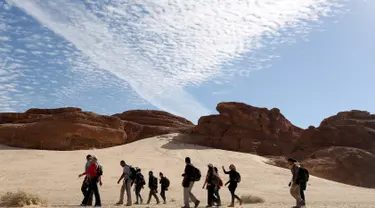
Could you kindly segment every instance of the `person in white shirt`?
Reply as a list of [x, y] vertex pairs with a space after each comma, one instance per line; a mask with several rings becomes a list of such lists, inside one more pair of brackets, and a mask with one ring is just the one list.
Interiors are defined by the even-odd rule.
[[130, 166], [125, 163], [126, 162], [122, 160], [120, 163], [121, 167], [123, 167], [123, 172], [117, 183], [119, 184], [123, 178], [123, 184], [121, 188], [120, 195], [120, 199], [117, 205], [123, 204], [124, 202], [124, 195], [126, 190], [127, 198], [127, 202], [126, 206], [132, 206], [131, 191], [132, 180], [130, 178], [131, 173]]

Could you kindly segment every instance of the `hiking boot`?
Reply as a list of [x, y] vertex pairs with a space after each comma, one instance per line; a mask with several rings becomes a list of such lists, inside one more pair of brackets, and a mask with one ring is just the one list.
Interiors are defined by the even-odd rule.
[[164, 201], [163, 204], [166, 204], [166, 201]]
[[228, 204], [228, 207], [234, 207], [234, 204], [232, 202], [229, 206]]
[[130, 203], [128, 203], [124, 206], [132, 206], [132, 204]]
[[240, 198], [239, 203], [241, 206], [243, 203], [243, 202]]
[[122, 202], [117, 202], [116, 205], [122, 205], [124, 203]]
[[198, 207], [200, 203], [200, 201], [198, 199], [195, 203], [195, 204], [194, 208], [198, 208]]
[[207, 205], [206, 208], [208, 208], [212, 207], [212, 205]]

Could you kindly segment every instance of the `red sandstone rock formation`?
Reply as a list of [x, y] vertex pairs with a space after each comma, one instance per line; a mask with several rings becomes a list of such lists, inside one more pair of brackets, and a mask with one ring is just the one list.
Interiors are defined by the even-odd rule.
[[295, 145], [292, 155], [301, 161], [304, 165], [310, 169], [311, 174], [324, 178], [352, 185], [375, 188], [375, 178], [372, 174], [375, 170], [375, 115], [371, 115], [369, 112], [361, 111], [351, 111], [349, 112], [341, 112], [334, 116], [328, 118], [322, 121], [318, 128], [310, 127], [303, 132]]
[[281, 155], [289, 153], [293, 144], [299, 136], [301, 129], [293, 125], [281, 114], [279, 109], [274, 108], [270, 110], [263, 108], [258, 108], [242, 103], [237, 103], [231, 102], [229, 103], [221, 103], [217, 105], [217, 110], [219, 115], [204, 116], [199, 119], [198, 124], [192, 131], [190, 141], [192, 143], [223, 149], [237, 151], [253, 153], [260, 155]]
[[318, 150], [319, 150], [335, 146], [344, 147], [352, 147], [375, 153], [375, 115], [371, 115], [369, 112], [361, 111], [351, 111], [349, 112], [341, 112], [336, 115], [323, 120], [318, 128], [310, 127], [302, 133], [301, 137], [297, 142], [293, 151], [294, 155], [302, 159], [306, 156]]
[[78, 108], [60, 108], [58, 109], [31, 109], [23, 113], [0, 113], [0, 144], [3, 144], [17, 147], [50, 150], [70, 150], [96, 148], [104, 148], [123, 144], [149, 137], [170, 133], [185, 132], [190, 130], [194, 125], [187, 120], [162, 111], [130, 111], [114, 116], [104, 116], [89, 112], [84, 112]]
[[62, 108], [60, 109], [31, 109], [23, 113], [4, 113], [0, 114], [0, 143], [16, 147], [40, 149], [53, 150], [68, 150], [94, 148], [92, 147], [100, 148], [123, 144], [126, 142], [127, 136], [123, 129], [124, 127], [123, 122], [116, 117], [104, 116], [89, 112], [82, 112], [82, 110], [77, 108]]
[[188, 132], [194, 127], [193, 123], [183, 118], [166, 112], [153, 110], [131, 110], [133, 111], [128, 111], [118, 114], [113, 115], [123, 120], [124, 124], [124, 129], [127, 133], [129, 142], [134, 141], [145, 138], [164, 134], [175, 133], [183, 133]]

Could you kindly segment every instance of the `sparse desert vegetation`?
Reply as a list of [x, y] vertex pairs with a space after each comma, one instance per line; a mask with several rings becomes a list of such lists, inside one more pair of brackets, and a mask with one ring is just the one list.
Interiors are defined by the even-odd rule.
[[8, 192], [1, 196], [0, 201], [0, 207], [21, 207], [33, 205], [44, 206], [48, 205], [47, 204], [47, 202], [43, 199], [37, 195], [24, 192], [25, 191], [19, 191], [17, 192]]
[[265, 201], [262, 197], [251, 195], [242, 195], [241, 197], [241, 201], [242, 200], [244, 204], [251, 204], [264, 203]]

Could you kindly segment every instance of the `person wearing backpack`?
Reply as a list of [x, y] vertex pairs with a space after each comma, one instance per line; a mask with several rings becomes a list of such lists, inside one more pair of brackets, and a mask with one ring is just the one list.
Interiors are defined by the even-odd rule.
[[305, 195], [304, 191], [306, 190], [307, 186], [307, 182], [309, 178], [309, 174], [308, 170], [301, 166], [300, 165], [299, 174], [298, 182], [300, 186], [300, 193], [301, 197], [304, 201], [306, 203]]
[[160, 203], [159, 199], [156, 193], [157, 193], [158, 183], [158, 179], [154, 176], [152, 171], [149, 171], [149, 179], [148, 186], [150, 190], [149, 194], [149, 198], [148, 199], [147, 204], [150, 204], [151, 199], [152, 195], [156, 200], [158, 205]]
[[299, 207], [305, 206], [305, 201], [302, 199], [300, 190], [301, 190], [300, 184], [299, 177], [300, 166], [297, 164], [297, 160], [296, 160], [292, 158], [288, 158], [288, 163], [291, 169], [292, 175], [292, 179], [290, 183], [289, 182], [290, 189], [290, 193], [296, 200], [296, 208], [301, 208]]
[[136, 177], [134, 182], [135, 184], [135, 190], [136, 200], [135, 204], [139, 204], [139, 198], [140, 200], [140, 204], [144, 203], [143, 202], [143, 200], [141, 195], [140, 193], [142, 188], [143, 190], [145, 183], [146, 185], [144, 178], [144, 177], [141, 172], [141, 170], [139, 167], [136, 171]]
[[[86, 175], [82, 183], [81, 189], [81, 193], [82, 191], [84, 198], [86, 194], [87, 194], [89, 186], [90, 180], [89, 176], [87, 175]], [[85, 172], [88, 171], [89, 168], [92, 162], [91, 163], [92, 157], [91, 155], [87, 155], [86, 157]], [[87, 205], [90, 206], [92, 205], [92, 200], [93, 194], [92, 191], [88, 200]]]
[[165, 192], [168, 191], [168, 186], [169, 188], [170, 183], [169, 179], [163, 175], [164, 174], [160, 172], [159, 174], [160, 178], [161, 189], [160, 194], [163, 200], [163, 203], [166, 204], [166, 197]]
[[120, 161], [120, 165], [123, 169], [122, 174], [117, 182], [119, 184], [123, 179], [123, 183], [120, 190], [120, 198], [116, 205], [120, 205], [124, 203], [124, 196], [126, 190], [127, 198], [127, 202], [126, 206], [132, 206], [131, 191], [131, 187], [132, 181], [130, 177], [131, 173], [131, 169], [129, 165], [126, 164], [124, 160], [122, 160]]
[[92, 162], [88, 170], [78, 176], [80, 177], [85, 176], [83, 175], [89, 176], [90, 179], [88, 191], [85, 196], [81, 204], [81, 206], [87, 206], [88, 204], [89, 199], [93, 191], [95, 198], [95, 206], [97, 207], [101, 207], [101, 201], [98, 186], [98, 182], [102, 187], [102, 182], [101, 177], [102, 173], [102, 169], [97, 160], [96, 156], [92, 155]]
[[190, 199], [194, 202], [195, 206], [193, 207], [197, 208], [199, 206], [200, 202], [194, 195], [191, 191], [193, 187], [195, 182], [200, 180], [201, 175], [199, 169], [198, 169], [191, 164], [191, 159], [188, 157], [185, 158], [185, 163], [186, 165], [184, 171], [182, 175], [183, 179], [182, 183], [184, 196], [184, 206], [181, 208], [188, 208], [190, 207], [189, 203], [189, 199]]
[[219, 192], [221, 187], [223, 186], [223, 182], [221, 178], [220, 177], [218, 170], [218, 168], [216, 167], [214, 167], [214, 173], [218, 179], [218, 183], [215, 187], [214, 195], [215, 195], [217, 200], [217, 204], [215, 205], [220, 206], [221, 206], [221, 200]]
[[209, 163], [208, 167], [208, 171], [207, 171], [205, 183], [204, 183], [202, 188], [204, 189], [206, 186], [207, 192], [207, 201], [208, 205], [205, 207], [212, 207], [214, 203], [218, 204], [218, 199], [217, 199], [215, 194], [215, 190], [219, 183], [219, 179], [216, 174], [215, 174], [213, 165]]
[[228, 188], [231, 194], [231, 204], [227, 207], [234, 207], [234, 201], [236, 198], [239, 202], [241, 206], [242, 204], [242, 200], [237, 196], [235, 192], [237, 188], [238, 184], [241, 180], [240, 174], [236, 171], [236, 168], [232, 163], [229, 167], [230, 170], [228, 171], [225, 170], [224, 166], [222, 167], [223, 171], [225, 174], [229, 174], [229, 180], [225, 185], [229, 184]]

